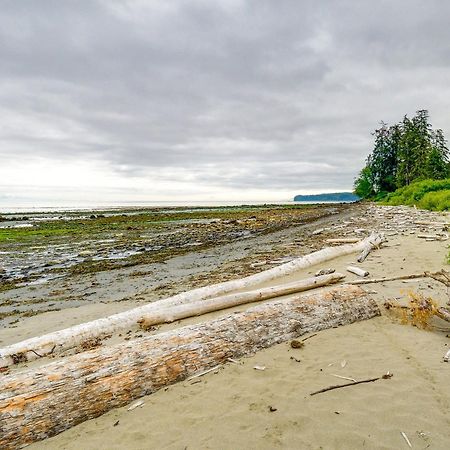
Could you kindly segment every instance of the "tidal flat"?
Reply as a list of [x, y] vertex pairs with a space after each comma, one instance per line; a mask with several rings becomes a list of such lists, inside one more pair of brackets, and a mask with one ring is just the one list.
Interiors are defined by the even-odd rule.
[[[229, 260], [238, 260], [250, 252], [257, 251], [258, 237], [271, 236], [276, 240], [274, 233], [309, 224], [345, 211], [352, 207], [348, 204], [295, 205], [258, 205], [219, 207], [128, 208], [107, 210], [51, 212], [26, 214], [3, 214], [0, 218], [0, 321], [6, 325], [16, 322], [19, 318], [59, 309], [78, 306], [95, 301], [127, 301], [131, 298], [146, 298], [149, 290], [160, 295], [185, 289], [188, 278], [196, 277], [197, 268], [210, 273]], [[223, 252], [227, 257], [215, 256], [207, 268], [204, 252], [210, 249], [219, 249], [234, 242], [239, 249], [235, 255], [230, 249]], [[221, 269], [212, 278], [232, 277], [236, 267], [228, 272]], [[120, 288], [108, 289], [112, 282], [117, 286], [121, 278], [126, 279], [124, 293]], [[191, 269], [176, 268], [180, 261], [192, 261]], [[195, 282], [200, 283], [211, 280], [210, 275], [198, 275]], [[247, 273], [258, 269], [244, 264]]]

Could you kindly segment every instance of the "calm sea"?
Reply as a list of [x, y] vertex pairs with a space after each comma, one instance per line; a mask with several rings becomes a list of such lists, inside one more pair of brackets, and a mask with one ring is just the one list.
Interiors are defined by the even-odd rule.
[[136, 209], [174, 207], [193, 207], [197, 208], [202, 207], [218, 207], [252, 205], [287, 205], [310, 204], [317, 204], [342, 203], [340, 202], [317, 202], [285, 201], [274, 201], [270, 202], [258, 201], [203, 201], [193, 202], [162, 201], [158, 202], [139, 202], [116, 204], [88, 205], [75, 205], [65, 206], [61, 205], [47, 206], [20, 206], [16, 207], [6, 206], [4, 207], [0, 206], [0, 214], [44, 213], [48, 212], [93, 211]]

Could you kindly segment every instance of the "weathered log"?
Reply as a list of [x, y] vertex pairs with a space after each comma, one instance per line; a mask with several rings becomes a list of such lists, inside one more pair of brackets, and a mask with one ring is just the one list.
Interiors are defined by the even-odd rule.
[[138, 398], [197, 373], [226, 362], [228, 358], [237, 358], [308, 333], [371, 318], [381, 314], [375, 301], [357, 286], [342, 286], [329, 291], [264, 303], [241, 313], [230, 314], [209, 322], [188, 326], [152, 336], [141, 338], [111, 347], [105, 347], [72, 356], [36, 369], [3, 377], [0, 381], [0, 449], [11, 449], [50, 437], [86, 420], [99, 416], [109, 410], [125, 405]]
[[232, 294], [177, 306], [143, 316], [138, 322], [142, 328], [146, 329], [152, 326], [163, 323], [168, 323], [189, 317], [196, 316], [244, 304], [260, 301], [321, 287], [336, 283], [345, 278], [345, 275], [338, 273], [334, 274], [319, 276], [281, 285], [274, 286], [257, 290]]
[[56, 354], [68, 349], [76, 347], [87, 340], [95, 338], [102, 338], [117, 331], [125, 329], [133, 325], [144, 315], [166, 308], [189, 302], [211, 298], [238, 290], [244, 290], [264, 282], [270, 281], [308, 267], [325, 262], [337, 257], [346, 255], [364, 250], [368, 246], [373, 246], [383, 241], [383, 234], [372, 233], [369, 237], [355, 244], [349, 244], [337, 247], [328, 247], [296, 259], [290, 262], [244, 278], [229, 281], [192, 290], [127, 311], [40, 336], [22, 341], [0, 349], [0, 367], [6, 367], [21, 362], [29, 361], [51, 353]]

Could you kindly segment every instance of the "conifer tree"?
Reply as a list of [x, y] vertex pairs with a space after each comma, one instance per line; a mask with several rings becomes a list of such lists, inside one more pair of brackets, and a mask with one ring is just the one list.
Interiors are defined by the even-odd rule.
[[441, 129], [434, 130], [429, 122], [429, 112], [423, 109], [417, 111], [412, 119], [405, 115], [400, 123], [390, 126], [381, 121], [381, 127], [374, 131], [374, 149], [367, 159], [366, 164], [355, 181], [355, 193], [364, 198], [374, 197], [393, 191], [397, 188], [408, 185], [412, 182], [428, 178], [435, 179], [443, 179], [450, 176], [449, 150], [447, 146], [447, 142]]

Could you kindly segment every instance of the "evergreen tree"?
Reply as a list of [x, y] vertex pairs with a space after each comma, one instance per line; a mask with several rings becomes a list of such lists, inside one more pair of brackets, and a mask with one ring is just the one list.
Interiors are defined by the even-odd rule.
[[389, 192], [396, 189], [396, 184], [397, 160], [399, 133], [398, 126], [389, 127], [384, 122], [380, 122], [382, 126], [373, 133], [375, 137], [375, 144], [374, 149], [368, 160], [368, 163], [371, 169], [372, 177], [374, 184], [374, 190], [377, 192]]
[[381, 127], [375, 130], [373, 134], [375, 139], [373, 151], [367, 158], [366, 164], [355, 181], [355, 193], [364, 198], [374, 197], [387, 192], [391, 192], [412, 182], [427, 178], [438, 179], [443, 179], [450, 176], [449, 150], [442, 129], [433, 130], [429, 120], [429, 114], [427, 110], [418, 110], [412, 120], [405, 115], [401, 123], [391, 126], [381, 121]]
[[426, 163], [426, 174], [427, 178], [438, 179], [443, 179], [450, 176], [449, 165], [449, 150], [447, 147], [447, 142], [441, 129], [437, 129], [432, 136], [432, 147], [428, 155]]
[[399, 148], [398, 156], [399, 160], [399, 164], [397, 176], [397, 183], [398, 187], [408, 185], [414, 180], [426, 178], [426, 166], [428, 155], [431, 149], [431, 126], [428, 122], [428, 111], [424, 110], [419, 110], [412, 120], [405, 116], [402, 123], [402, 131]]

